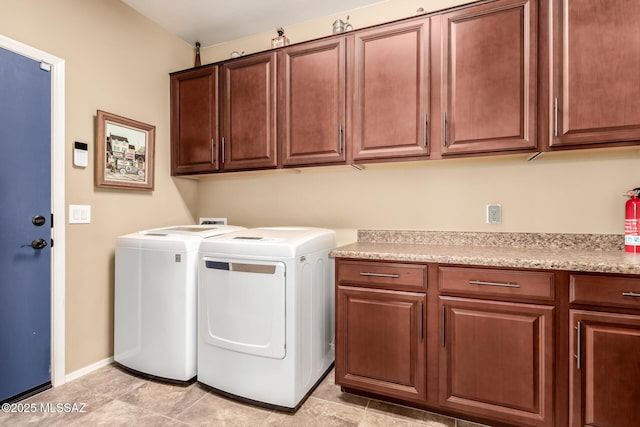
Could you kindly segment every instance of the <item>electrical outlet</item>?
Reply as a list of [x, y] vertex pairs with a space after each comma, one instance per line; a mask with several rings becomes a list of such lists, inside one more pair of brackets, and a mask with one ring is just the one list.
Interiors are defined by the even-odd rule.
[[199, 223], [200, 225], [209, 224], [222, 225], [226, 225], [227, 223], [227, 218], [218, 218], [200, 217], [199, 219]]
[[501, 204], [488, 204], [486, 212], [486, 222], [489, 224], [500, 224], [502, 219]]

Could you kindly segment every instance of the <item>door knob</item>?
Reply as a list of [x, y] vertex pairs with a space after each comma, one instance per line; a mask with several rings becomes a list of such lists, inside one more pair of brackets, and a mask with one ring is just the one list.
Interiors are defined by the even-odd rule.
[[39, 238], [34, 240], [29, 244], [22, 245], [22, 247], [26, 247], [29, 246], [33, 248], [34, 249], [40, 250], [47, 246], [47, 241], [41, 238]]

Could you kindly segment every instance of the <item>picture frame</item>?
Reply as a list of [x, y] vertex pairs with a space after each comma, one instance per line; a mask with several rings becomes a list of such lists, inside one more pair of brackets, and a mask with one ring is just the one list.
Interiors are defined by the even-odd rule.
[[97, 110], [95, 181], [97, 187], [129, 189], [150, 190], [154, 189], [155, 126], [103, 111]]

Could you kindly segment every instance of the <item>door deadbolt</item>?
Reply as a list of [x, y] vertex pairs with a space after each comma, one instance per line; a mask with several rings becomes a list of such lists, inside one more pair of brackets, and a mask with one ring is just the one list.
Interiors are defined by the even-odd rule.
[[45, 224], [46, 222], [46, 218], [41, 215], [37, 215], [33, 217], [32, 220], [33, 225], [37, 226], [41, 226]]

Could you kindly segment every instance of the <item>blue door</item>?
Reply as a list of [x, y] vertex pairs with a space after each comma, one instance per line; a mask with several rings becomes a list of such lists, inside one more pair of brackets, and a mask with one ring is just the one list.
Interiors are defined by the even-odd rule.
[[38, 62], [0, 48], [0, 201], [0, 337], [0, 402], [37, 390], [50, 384], [51, 344], [51, 123], [51, 74]]

